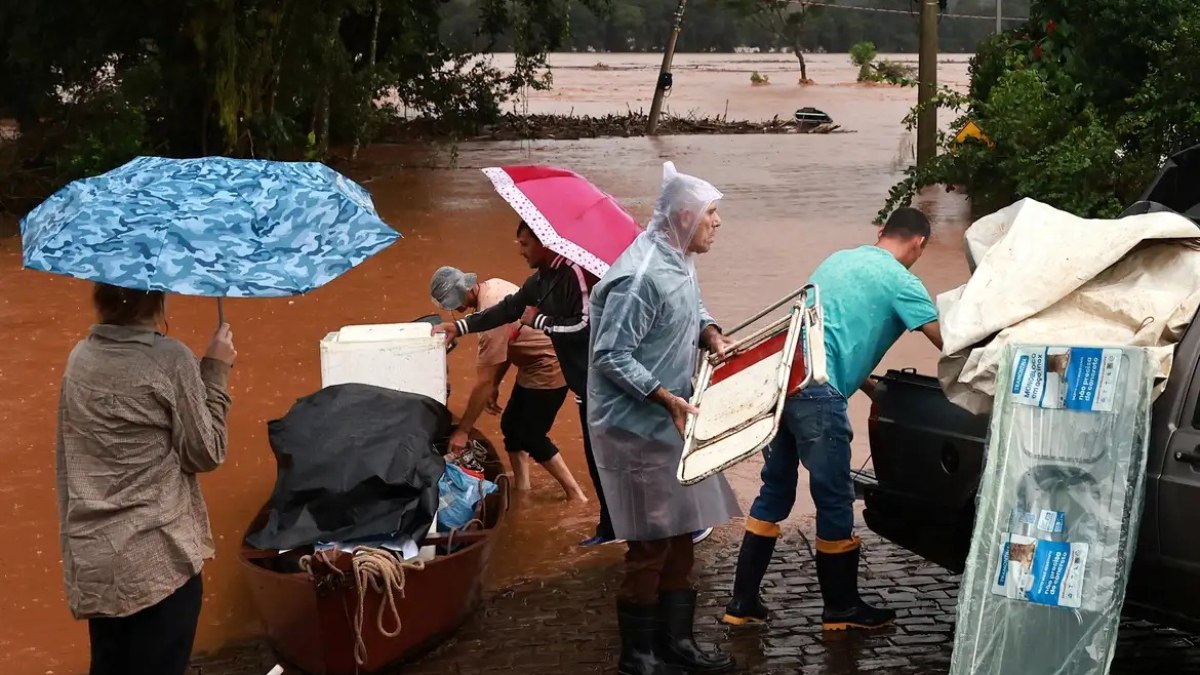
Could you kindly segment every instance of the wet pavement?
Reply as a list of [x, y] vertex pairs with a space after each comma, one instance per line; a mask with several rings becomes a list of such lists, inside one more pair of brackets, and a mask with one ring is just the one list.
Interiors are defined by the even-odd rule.
[[[820, 627], [821, 602], [812, 561], [805, 539], [795, 531], [785, 532], [764, 585], [764, 599], [773, 611], [770, 626], [729, 628], [718, 620], [730, 592], [737, 553], [738, 528], [730, 525], [696, 549], [701, 595], [696, 627], [702, 638], [728, 646], [738, 660], [738, 672], [760, 674], [847, 675], [882, 672], [915, 675], [946, 673], [950, 664], [959, 578], [860, 529], [864, 540], [862, 596], [870, 602], [895, 608], [900, 616], [895, 626], [877, 634], [822, 634]], [[614, 550], [612, 565], [572, 568], [556, 578], [524, 581], [492, 591], [474, 617], [454, 637], [430, 654], [396, 671], [405, 675], [432, 675], [490, 673], [551, 674], [614, 673], [618, 641], [612, 600], [621, 570]], [[1200, 673], [1200, 637], [1131, 620], [1123, 627], [1113, 675]], [[195, 662], [193, 675], [264, 675], [277, 661], [266, 644], [255, 641]]]

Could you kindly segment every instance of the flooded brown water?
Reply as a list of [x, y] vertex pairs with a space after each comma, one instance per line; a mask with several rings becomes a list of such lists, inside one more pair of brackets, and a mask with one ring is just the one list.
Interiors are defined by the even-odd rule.
[[[846, 55], [812, 55], [809, 74], [817, 84], [799, 87], [790, 56], [681, 55], [677, 59], [670, 111], [755, 119], [783, 116], [809, 104], [825, 111], [852, 133], [820, 136], [706, 136], [469, 144], [460, 147], [455, 168], [432, 168], [427, 148], [374, 147], [351, 173], [372, 192], [382, 217], [405, 234], [405, 239], [322, 290], [295, 299], [230, 301], [225, 308], [236, 334], [240, 359], [231, 382], [233, 398], [228, 464], [203, 478], [219, 555], [205, 568], [206, 600], [196, 651], [204, 651], [259, 634], [258, 620], [238, 571], [237, 552], [244, 527], [272, 490], [275, 465], [266, 439], [265, 422], [283, 415], [294, 400], [319, 388], [319, 339], [342, 325], [405, 321], [433, 311], [426, 285], [435, 268], [445, 263], [519, 283], [527, 273], [512, 243], [516, 218], [477, 169], [497, 164], [546, 163], [570, 167], [594, 180], [644, 220], [657, 191], [661, 162], [668, 159], [716, 184], [727, 195], [721, 207], [724, 224], [713, 252], [699, 261], [705, 301], [717, 317], [730, 324], [802, 284], [818, 261], [837, 249], [874, 241], [871, 219], [911, 155], [912, 139], [899, 124], [915, 96], [915, 90], [858, 85]], [[71, 619], [63, 598], [54, 488], [54, 422], [59, 380], [67, 353], [92, 322], [86, 283], [20, 270], [20, 239], [0, 239], [0, 324], [6, 329], [0, 359], [0, 419], [7, 441], [0, 450], [5, 470], [0, 483], [0, 580], [1, 650], [10, 673], [75, 673], [87, 670], [87, 626]], [[534, 471], [534, 491], [517, 499], [494, 563], [491, 585], [551, 575], [571, 566], [616, 564], [618, 548], [585, 552], [573, 547], [594, 525], [594, 507], [568, 507], [545, 472]], [[652, 55], [555, 55], [555, 90], [533, 94], [525, 105], [529, 111], [598, 114], [648, 107], [658, 59]], [[918, 204], [934, 217], [935, 237], [915, 270], [935, 294], [960, 284], [967, 274], [960, 241], [968, 210], [960, 195], [931, 192]], [[172, 334], [200, 350], [216, 319], [214, 302], [174, 296], [168, 306]], [[590, 493], [573, 406], [565, 406], [553, 433], [578, 479]], [[905, 336], [880, 366], [933, 369], [937, 354], [921, 337]], [[460, 413], [473, 371], [473, 339], [452, 355], [453, 410]], [[867, 405], [860, 395], [852, 400], [856, 466], [868, 459], [865, 426]], [[746, 504], [758, 490], [755, 461], [731, 469], [729, 478]], [[942, 81], [962, 86], [966, 81], [965, 60], [942, 64]], [[771, 86], [750, 87], [749, 71], [770, 74]], [[704, 545], [731, 545], [737, 525]], [[811, 529], [806, 509], [798, 508], [792, 526]], [[487, 417], [481, 427], [498, 442], [498, 420]]]

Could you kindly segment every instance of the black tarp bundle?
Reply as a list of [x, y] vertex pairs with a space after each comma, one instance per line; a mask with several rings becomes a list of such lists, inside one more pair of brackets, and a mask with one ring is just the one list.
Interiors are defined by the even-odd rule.
[[361, 384], [347, 384], [328, 387], [297, 401], [284, 418], [268, 423], [269, 438], [279, 468], [266, 526], [246, 537], [247, 544], [264, 550], [297, 548], [321, 541], [338, 542], [393, 533], [408, 537], [427, 531], [438, 505], [438, 481], [445, 469], [444, 459], [435, 447], [450, 433], [451, 415], [445, 406], [425, 396]]

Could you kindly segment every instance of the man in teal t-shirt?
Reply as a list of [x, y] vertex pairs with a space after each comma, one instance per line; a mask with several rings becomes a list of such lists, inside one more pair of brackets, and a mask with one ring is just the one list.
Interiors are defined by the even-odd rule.
[[921, 256], [930, 235], [929, 221], [919, 210], [906, 208], [895, 211], [881, 230], [877, 244], [838, 252], [826, 259], [810, 277], [819, 288], [825, 320], [825, 339], [829, 384], [812, 386], [787, 399], [778, 435], [770, 443], [761, 476], [763, 484], [748, 516], [732, 596], [723, 621], [733, 625], [765, 622], [768, 612], [758, 592], [780, 532], [779, 522], [788, 516], [795, 502], [800, 463], [809, 471], [810, 490], [817, 510], [817, 571], [824, 602], [823, 625], [826, 630], [873, 629], [889, 624], [895, 617], [894, 611], [872, 607], [860, 599], [857, 586], [860, 542], [853, 534], [854, 494], [850, 466], [852, 432], [847, 413], [847, 398], [860, 389], [872, 396], [874, 385], [868, 378], [885, 353], [905, 331], [922, 331], [940, 351], [942, 343], [936, 307], [920, 280], [908, 270]]

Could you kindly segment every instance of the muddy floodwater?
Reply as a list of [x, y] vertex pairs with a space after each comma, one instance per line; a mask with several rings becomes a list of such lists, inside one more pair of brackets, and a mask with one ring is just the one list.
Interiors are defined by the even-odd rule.
[[[271, 492], [275, 471], [264, 425], [320, 386], [318, 341], [327, 333], [349, 324], [403, 322], [435, 311], [427, 293], [430, 274], [443, 263], [519, 284], [527, 274], [513, 243], [517, 218], [477, 169], [500, 164], [543, 163], [569, 167], [592, 179], [644, 220], [650, 213], [664, 159], [707, 179], [724, 191], [723, 221], [714, 250], [699, 261], [704, 297], [713, 314], [729, 325], [802, 284], [820, 259], [838, 249], [875, 241], [872, 218], [911, 156], [914, 139], [900, 124], [916, 94], [914, 89], [855, 84], [855, 69], [844, 54], [810, 56], [811, 86], [798, 85], [794, 59], [785, 55], [682, 55], [677, 58], [669, 111], [749, 120], [791, 115], [800, 106], [819, 107], [850, 133], [825, 135], [705, 136], [465, 144], [452, 153], [411, 146], [372, 147], [350, 173], [369, 189], [383, 218], [405, 234], [403, 240], [322, 290], [294, 299], [228, 301], [225, 306], [240, 352], [231, 383], [230, 447], [226, 466], [202, 478], [217, 544], [218, 557], [205, 568], [205, 602], [196, 651], [207, 651], [261, 632], [236, 557], [245, 526]], [[54, 427], [59, 381], [67, 353], [92, 322], [87, 283], [22, 270], [19, 238], [0, 239], [0, 420], [6, 441], [0, 446], [0, 588], [0, 649], [7, 674], [73, 674], [87, 670], [87, 626], [72, 620], [64, 602], [54, 486]], [[535, 469], [532, 493], [517, 497], [488, 582], [495, 588], [527, 577], [550, 577], [572, 566], [616, 564], [622, 552], [615, 547], [583, 552], [574, 546], [594, 525], [594, 505], [569, 507], [549, 477]], [[572, 54], [552, 57], [555, 89], [531, 94], [518, 108], [532, 112], [599, 114], [648, 108], [659, 59], [653, 55]], [[961, 240], [968, 209], [962, 196], [932, 190], [917, 203], [933, 218], [934, 238], [915, 271], [935, 294], [960, 285], [967, 275]], [[168, 303], [171, 334], [201, 351], [217, 319], [214, 301], [173, 296]], [[591, 494], [574, 406], [565, 406], [553, 433], [577, 478]], [[936, 352], [921, 336], [905, 336], [880, 367], [934, 369]], [[461, 412], [473, 373], [474, 338], [467, 338], [451, 356], [452, 409]], [[868, 461], [865, 398], [852, 398], [856, 467]], [[758, 464], [752, 460], [727, 473], [745, 505], [756, 494]], [[967, 81], [965, 57], [953, 57], [940, 64], [941, 82], [963, 87]], [[735, 522], [703, 546], [732, 546], [740, 528]], [[800, 505], [787, 527], [811, 529], [811, 505]], [[499, 443], [498, 418], [486, 417], [480, 427]], [[770, 75], [770, 86], [750, 87], [751, 70]]]

